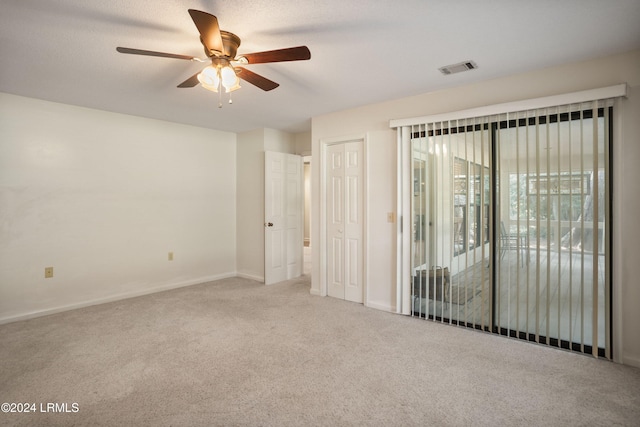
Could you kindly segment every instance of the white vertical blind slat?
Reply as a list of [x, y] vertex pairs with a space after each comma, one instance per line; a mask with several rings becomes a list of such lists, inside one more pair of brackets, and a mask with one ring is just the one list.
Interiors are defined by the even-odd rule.
[[596, 154], [599, 153], [598, 146], [598, 120], [597, 103], [593, 102], [593, 109], [592, 118], [593, 126], [593, 173], [593, 226], [592, 230], [593, 240], [593, 247], [592, 251], [593, 255], [592, 294], [593, 303], [592, 316], [592, 356], [598, 357], [597, 345], [598, 341], [598, 329], [597, 325], [598, 313], [598, 309], [599, 251], [599, 156]]

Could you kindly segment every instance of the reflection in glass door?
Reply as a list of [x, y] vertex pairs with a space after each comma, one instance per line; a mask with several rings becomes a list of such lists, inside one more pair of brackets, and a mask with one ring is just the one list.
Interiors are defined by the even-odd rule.
[[425, 241], [415, 241], [415, 254], [421, 253], [413, 259], [412, 271], [413, 293], [412, 301], [414, 314], [433, 319], [460, 322], [477, 328], [488, 329], [491, 322], [490, 250], [489, 209], [490, 194], [489, 155], [489, 126], [485, 123], [460, 124], [447, 122], [412, 129], [411, 147], [414, 164], [412, 179], [414, 183], [413, 208], [412, 221], [416, 235]]

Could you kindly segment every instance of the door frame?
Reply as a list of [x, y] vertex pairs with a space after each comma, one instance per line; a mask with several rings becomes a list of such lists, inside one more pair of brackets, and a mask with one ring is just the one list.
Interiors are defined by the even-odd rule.
[[319, 141], [320, 145], [319, 167], [320, 179], [320, 208], [319, 216], [320, 234], [318, 244], [320, 267], [319, 271], [320, 281], [319, 291], [321, 296], [328, 296], [327, 273], [327, 217], [326, 213], [327, 205], [327, 176], [326, 172], [327, 158], [327, 146], [343, 144], [351, 142], [362, 142], [363, 152], [363, 207], [362, 241], [363, 261], [362, 283], [363, 289], [363, 305], [368, 306], [368, 262], [367, 237], [369, 233], [367, 217], [368, 207], [368, 159], [367, 140], [366, 135], [359, 135], [328, 138], [324, 138]]

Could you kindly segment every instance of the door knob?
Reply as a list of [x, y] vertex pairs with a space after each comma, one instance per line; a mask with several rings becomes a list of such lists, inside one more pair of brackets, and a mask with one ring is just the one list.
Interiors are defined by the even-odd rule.
[[266, 228], [267, 227], [273, 227], [273, 223], [271, 222], [266, 223], [264, 224]]

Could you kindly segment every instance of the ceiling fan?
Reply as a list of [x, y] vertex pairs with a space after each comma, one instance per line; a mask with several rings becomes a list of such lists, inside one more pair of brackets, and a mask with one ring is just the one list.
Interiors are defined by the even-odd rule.
[[[220, 30], [216, 16], [198, 10], [188, 9], [189, 13], [200, 34], [200, 39], [207, 57], [211, 64], [178, 85], [177, 88], [186, 88], [193, 87], [200, 83], [204, 88], [221, 94], [223, 88], [228, 93], [240, 88], [239, 78], [265, 91], [269, 91], [277, 88], [279, 84], [249, 70], [242, 65], [304, 60], [309, 60], [311, 56], [309, 49], [305, 46], [301, 46], [253, 53], [236, 56], [241, 39], [231, 32]], [[115, 49], [121, 53], [161, 57], [203, 62], [208, 61], [192, 56], [121, 47]]]

